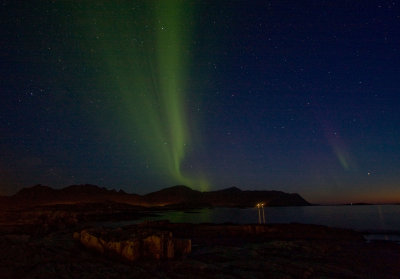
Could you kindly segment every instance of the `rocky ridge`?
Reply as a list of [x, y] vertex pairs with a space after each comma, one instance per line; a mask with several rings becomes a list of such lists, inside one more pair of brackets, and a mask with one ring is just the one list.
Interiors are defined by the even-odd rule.
[[234, 187], [216, 191], [201, 192], [182, 185], [167, 188], [144, 195], [129, 194], [121, 190], [118, 191], [87, 184], [85, 185], [74, 185], [61, 189], [54, 189], [48, 186], [38, 185], [29, 188], [25, 188], [12, 196], [6, 197], [2, 197], [2, 207], [15, 207], [79, 203], [102, 203], [106, 202], [123, 203], [132, 205], [149, 207], [162, 206], [200, 207], [205, 206], [236, 207], [251, 207], [260, 202], [264, 202], [266, 206], [303, 206], [311, 205], [298, 194], [294, 193], [286, 193], [279, 191], [254, 191], [244, 190]]
[[170, 259], [187, 255], [191, 252], [191, 239], [186, 239], [173, 237], [173, 233], [170, 231], [156, 229], [143, 225], [139, 225], [125, 230], [120, 228], [116, 229], [105, 229], [99, 228], [87, 229], [74, 233], [74, 238], [86, 247], [106, 256], [113, 257], [115, 256], [121, 259], [131, 262], [140, 259]]

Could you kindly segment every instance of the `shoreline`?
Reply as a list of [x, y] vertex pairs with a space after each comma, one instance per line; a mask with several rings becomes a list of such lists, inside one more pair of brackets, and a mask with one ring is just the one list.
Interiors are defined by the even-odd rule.
[[[110, 229], [129, 234], [129, 230], [135, 230], [136, 225], [131, 224], [117, 228], [103, 228], [106, 222], [126, 220], [138, 222], [142, 219], [154, 218], [156, 214], [170, 212], [158, 209], [145, 210], [141, 207], [135, 207], [124, 204], [100, 203], [28, 208], [20, 211], [16, 210], [4, 211], [0, 214], [0, 273], [3, 278], [108, 278], [130, 278], [134, 277], [153, 278], [215, 278], [219, 276], [226, 278], [317, 278], [321, 277], [340, 278], [345, 277], [362, 278], [364, 274], [372, 274], [371, 278], [395, 278], [399, 273], [400, 245], [390, 241], [370, 241], [359, 231], [316, 225], [295, 223], [289, 224], [275, 223], [262, 225], [258, 224], [208, 223], [197, 224], [189, 223], [171, 223], [163, 221], [145, 222], [140, 226], [153, 230], [161, 230], [178, 239], [190, 239], [192, 244], [191, 252], [182, 257], [165, 260], [140, 259], [133, 264], [114, 257], [108, 257], [88, 249], [74, 239], [73, 235], [92, 228], [106, 234]], [[197, 218], [193, 208], [187, 210], [191, 216]], [[380, 231], [370, 230], [363, 232], [372, 234]], [[397, 231], [381, 231], [395, 235]], [[174, 245], [180, 245], [178, 240]]]
[[48, 231], [37, 231], [37, 225], [23, 226], [14, 231], [0, 225], [0, 271], [3, 278], [138, 278], [219, 278], [318, 278], [322, 277], [337, 278], [361, 278], [367, 274], [372, 278], [395, 278], [400, 272], [400, 267], [397, 263], [400, 258], [400, 245], [394, 243], [378, 241], [369, 242], [365, 240], [360, 232], [317, 225], [295, 224], [242, 225], [238, 224], [194, 224], [182, 223], [176, 224], [163, 221], [157, 221], [111, 229], [96, 227], [90, 227], [104, 237], [109, 230], [114, 231], [113, 241], [123, 240], [120, 235], [131, 235], [139, 226], [153, 232], [159, 230], [171, 233], [173, 237], [191, 239], [192, 247], [190, 253], [169, 259], [139, 259], [133, 263], [114, 256], [107, 256], [86, 247], [73, 238], [75, 232], [91, 229], [88, 224], [80, 223], [69, 226], [50, 226]]

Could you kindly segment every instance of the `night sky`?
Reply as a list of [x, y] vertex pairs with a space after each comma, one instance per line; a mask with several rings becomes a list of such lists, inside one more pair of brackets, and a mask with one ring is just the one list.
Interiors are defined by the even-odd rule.
[[310, 202], [400, 202], [400, 1], [283, 1], [149, 1], [11, 1], [1, 1], [0, 88], [0, 194], [12, 194], [23, 187], [42, 184], [60, 188], [68, 185], [89, 183], [134, 193], [146, 193], [177, 184], [184, 184], [199, 190], [215, 190], [233, 186], [246, 190], [277, 190], [299, 193]]

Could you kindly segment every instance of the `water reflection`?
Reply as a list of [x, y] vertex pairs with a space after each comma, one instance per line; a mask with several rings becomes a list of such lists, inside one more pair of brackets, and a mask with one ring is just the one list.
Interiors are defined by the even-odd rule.
[[[294, 223], [317, 224], [345, 228], [349, 228], [359, 230], [400, 231], [400, 205], [360, 205], [358, 206], [316, 206], [294, 207], [265, 207], [265, 213], [268, 217], [268, 223]], [[251, 223], [259, 223], [258, 208], [205, 208], [191, 211], [176, 211], [160, 212], [160, 216], [146, 219], [148, 220], [167, 219], [173, 222], [204, 223], [236, 223], [240, 224]]]

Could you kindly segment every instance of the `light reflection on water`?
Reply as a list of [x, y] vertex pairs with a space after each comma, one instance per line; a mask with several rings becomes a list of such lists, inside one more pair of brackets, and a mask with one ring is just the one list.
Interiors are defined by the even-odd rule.
[[[333, 227], [348, 228], [357, 230], [390, 231], [400, 231], [400, 205], [360, 205], [356, 206], [318, 206], [284, 207], [266, 207], [265, 210], [266, 223], [299, 223], [324, 225]], [[258, 213], [257, 208], [205, 208], [185, 212], [181, 211], [177, 211], [159, 212], [160, 216], [148, 218], [145, 220], [152, 220], [167, 219], [173, 222], [202, 223], [236, 223], [241, 224], [258, 222]]]
[[[298, 223], [324, 225], [332, 227], [345, 228], [368, 232], [365, 236], [367, 240], [391, 240], [400, 243], [400, 205], [359, 205], [355, 206], [315, 206], [293, 207], [265, 207], [265, 213], [266, 223]], [[105, 226], [117, 227], [141, 222], [147, 220], [167, 220], [177, 223], [229, 223], [246, 224], [258, 222], [258, 213], [257, 208], [206, 208], [187, 211], [167, 211], [157, 212], [158, 216], [145, 218], [137, 220], [118, 222], [111, 222], [101, 223]]]

